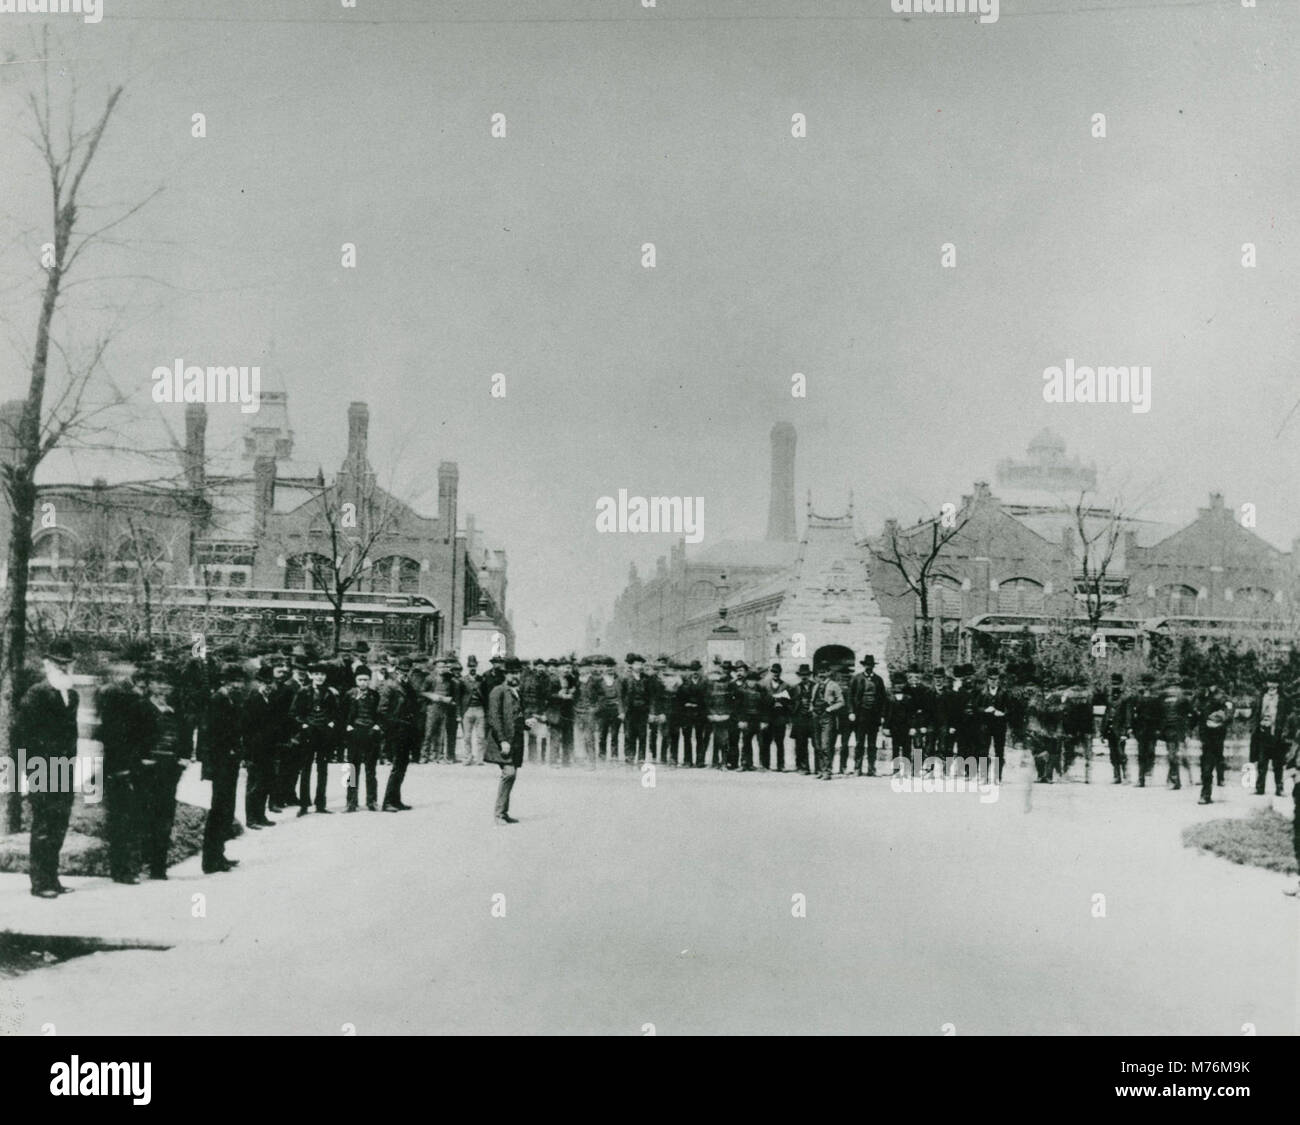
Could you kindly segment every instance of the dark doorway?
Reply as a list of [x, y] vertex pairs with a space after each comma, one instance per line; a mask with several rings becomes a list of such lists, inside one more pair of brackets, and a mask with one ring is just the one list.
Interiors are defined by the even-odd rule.
[[813, 657], [813, 669], [815, 674], [825, 666], [842, 684], [846, 685], [854, 672], [854, 651], [844, 645], [825, 645], [816, 650]]

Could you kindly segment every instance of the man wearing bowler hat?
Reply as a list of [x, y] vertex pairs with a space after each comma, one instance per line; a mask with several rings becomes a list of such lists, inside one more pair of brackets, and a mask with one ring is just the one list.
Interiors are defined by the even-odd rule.
[[797, 673], [798, 682], [791, 694], [791, 731], [794, 743], [795, 768], [798, 773], [808, 776], [812, 762], [809, 753], [810, 743], [815, 747], [815, 722], [812, 707], [813, 687], [811, 666], [805, 663], [798, 666]]
[[[687, 673], [674, 698], [674, 704], [679, 714], [679, 726], [682, 732], [683, 746], [683, 765], [695, 768], [704, 768], [710, 731], [707, 703], [708, 685], [703, 675], [701, 662], [693, 659], [688, 666]], [[695, 747], [692, 752], [692, 739]]]
[[488, 739], [484, 754], [485, 761], [500, 766], [500, 776], [494, 812], [494, 822], [498, 827], [519, 822], [509, 815], [510, 798], [524, 754], [525, 716], [519, 688], [521, 665], [517, 658], [509, 658], [504, 664], [505, 680], [493, 689], [489, 698], [487, 719]]
[[763, 693], [763, 725], [760, 730], [760, 755], [762, 768], [781, 772], [784, 768], [785, 734], [791, 711], [792, 693], [782, 677], [782, 666], [778, 663], [773, 663], [760, 685]]
[[849, 688], [849, 710], [855, 738], [854, 756], [856, 774], [861, 777], [865, 745], [869, 776], [876, 776], [877, 741], [879, 728], [885, 715], [888, 702], [888, 693], [882, 678], [875, 671], [875, 656], [869, 653], [861, 658], [862, 671], [852, 677]]
[[42, 662], [45, 679], [29, 688], [19, 704], [14, 731], [14, 746], [26, 751], [27, 764], [42, 763], [45, 771], [40, 786], [32, 785], [29, 792], [32, 814], [29, 860], [31, 895], [52, 900], [72, 889], [63, 887], [58, 877], [59, 855], [66, 835], [75, 796], [71, 785], [53, 785], [55, 778], [70, 780], [71, 770], [59, 766], [76, 757], [78, 694], [72, 687], [73, 651], [67, 640], [55, 640], [43, 651]]

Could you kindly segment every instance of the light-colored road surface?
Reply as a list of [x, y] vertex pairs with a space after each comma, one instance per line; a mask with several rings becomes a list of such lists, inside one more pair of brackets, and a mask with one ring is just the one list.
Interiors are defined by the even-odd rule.
[[[54, 913], [66, 903], [127, 916], [135, 894], [165, 895], [165, 908], [140, 897], [140, 928], [158, 911], [175, 948], [93, 954], [0, 984], [0, 1027], [34, 1033], [52, 1023], [59, 1034], [294, 1033], [551, 1033], [767, 1033], [955, 1033], [1240, 1034], [1247, 1023], [1261, 1034], [1296, 1034], [1300, 904], [1281, 893], [1291, 877], [1238, 866], [1183, 847], [1179, 830], [1195, 820], [1242, 813], [1260, 801], [1233, 783], [1223, 804], [1198, 808], [1195, 791], [1074, 784], [1032, 787], [1008, 780], [995, 804], [971, 794], [895, 794], [886, 779], [815, 781], [795, 776], [660, 770], [651, 789], [631, 769], [559, 770], [524, 766], [514, 796], [518, 826], [493, 826], [494, 767], [413, 766], [405, 793], [413, 812], [293, 817], [229, 845], [243, 865], [230, 875], [202, 876], [195, 858], [175, 869], [169, 883], [135, 889], [84, 879], [78, 893], [58, 902], [28, 901]], [[795, 917], [795, 895], [804, 895], [807, 916]], [[207, 916], [189, 917], [198, 894]]]

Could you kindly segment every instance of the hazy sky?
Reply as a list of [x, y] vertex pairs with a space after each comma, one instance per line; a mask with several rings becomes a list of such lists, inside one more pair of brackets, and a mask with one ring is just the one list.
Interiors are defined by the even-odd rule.
[[[128, 84], [85, 196], [101, 220], [161, 184], [165, 191], [83, 266], [102, 282], [69, 291], [63, 330], [76, 336], [116, 309], [122, 324], [109, 364], [149, 413], [149, 372], [160, 363], [259, 364], [289, 390], [297, 457], [333, 470], [342, 457], [349, 400], [370, 402], [372, 463], [420, 486], [432, 511], [439, 459], [460, 462], [461, 504], [510, 553], [510, 601], [523, 653], [580, 647], [585, 614], [607, 610], [634, 559], [645, 574], [673, 537], [596, 534], [596, 498], [618, 492], [705, 497], [705, 543], [765, 532], [769, 428], [779, 418], [798, 427], [798, 512], [810, 487], [819, 512], [841, 511], [850, 486], [864, 531], [892, 513], [909, 520], [959, 496], [1048, 424], [1077, 452], [1143, 492], [1153, 515], [1191, 518], [1212, 488], [1257, 505], [1260, 534], [1283, 548], [1300, 529], [1294, 494], [1300, 418], [1274, 436], [1300, 391], [1297, 369], [1300, 4], [1004, 0], [998, 21], [892, 14], [888, 0], [662, 0], [651, 10], [634, 0], [362, 0], [351, 10], [334, 0], [104, 0], [103, 21], [0, 14], [0, 126], [0, 391], [21, 391], [41, 276], [35, 260], [48, 233], [42, 172], [25, 139], [21, 96], [36, 77], [33, 31], [46, 23], [60, 39], [58, 89], [76, 77], [87, 114], [112, 83]], [[1071, 357], [1081, 364], [1150, 364], [1154, 408], [1044, 403], [1041, 372]], [[217, 407], [213, 430], [235, 431], [237, 408]], [[357, 244], [358, 269], [340, 268], [341, 243]], [[1241, 268], [1241, 243], [1257, 244], [1259, 268]], [[807, 375], [807, 399], [790, 398], [791, 373]], [[957, 269], [939, 268], [943, 242], [957, 245]], [[657, 268], [641, 268], [641, 243], [656, 243]], [[507, 138], [490, 137], [491, 114], [506, 114]], [[194, 112], [207, 114], [207, 139], [190, 136]], [[506, 374], [507, 398], [490, 397], [492, 373]], [[1091, 114], [1106, 114], [1107, 139], [1091, 137]], [[808, 137], [791, 137], [791, 114], [807, 115]]]

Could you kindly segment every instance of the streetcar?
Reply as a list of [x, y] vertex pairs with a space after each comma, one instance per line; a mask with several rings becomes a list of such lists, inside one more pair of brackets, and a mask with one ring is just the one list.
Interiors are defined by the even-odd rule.
[[[28, 591], [31, 609], [52, 624], [67, 614], [63, 629], [71, 633], [140, 635], [145, 614], [149, 617], [148, 633], [185, 640], [201, 632], [211, 645], [226, 642], [276, 645], [313, 642], [327, 652], [333, 648], [335, 608], [324, 591], [219, 587], [161, 586], [150, 596], [148, 608], [143, 605], [139, 589], [127, 584], [102, 584], [90, 595], [80, 593], [81, 605], [68, 615], [69, 588], [60, 583], [32, 583]], [[414, 594], [348, 592], [343, 599], [340, 645], [353, 646], [360, 641], [389, 653], [432, 652], [438, 648], [440, 612], [430, 597]]]

